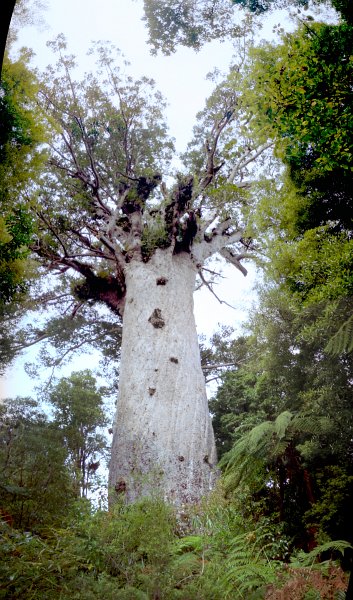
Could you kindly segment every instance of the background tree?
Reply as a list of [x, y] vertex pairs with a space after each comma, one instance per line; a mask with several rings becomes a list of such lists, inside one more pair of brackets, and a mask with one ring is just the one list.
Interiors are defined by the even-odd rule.
[[217, 39], [233, 38], [242, 37], [246, 28], [250, 25], [249, 19], [240, 14], [228, 0], [203, 0], [196, 2], [173, 0], [162, 2], [158, 0], [144, 0], [144, 17], [149, 33], [149, 38], [148, 42], [151, 46], [151, 52], [156, 55], [159, 50], [168, 55], [176, 51], [178, 45], [199, 49], [207, 42]]
[[216, 440], [221, 455], [233, 445], [233, 449], [222, 457], [223, 464], [228, 465], [228, 488], [235, 491], [235, 498], [240, 497], [245, 508], [259, 518], [264, 516], [281, 523], [295, 545], [305, 546], [327, 534], [334, 539], [351, 538], [348, 504], [351, 493], [352, 473], [350, 456], [351, 450], [352, 414], [350, 405], [351, 387], [351, 357], [338, 358], [325, 353], [325, 346], [335, 326], [320, 328], [316, 323], [317, 314], [312, 308], [306, 310], [283, 289], [263, 290], [259, 304], [248, 327], [248, 336], [233, 342], [235, 352], [246, 343], [247, 353], [237, 368], [222, 375], [223, 382], [211, 404]]
[[[144, 0], [144, 20], [148, 28], [151, 51], [153, 55], [160, 51], [167, 55], [174, 53], [179, 45], [193, 48], [197, 51], [206, 43], [216, 39], [221, 40], [242, 38], [245, 29], [249, 33], [258, 27], [261, 28], [264, 18], [269, 13], [277, 10], [293, 8], [293, 16], [297, 10], [298, 17], [302, 10], [313, 9], [304, 16], [304, 20], [314, 20], [320, 11], [320, 6], [328, 4], [323, 0], [315, 0], [309, 4], [306, 0], [219, 0], [213, 1], [207, 0], [189, 1], [170, 0], [163, 2], [159, 0]], [[330, 5], [347, 21], [351, 20], [350, 0], [333, 0]]]
[[[280, 46], [266, 44], [253, 52], [254, 61], [250, 69], [249, 90], [253, 89], [257, 115], [273, 128], [267, 133], [274, 141], [275, 152], [284, 162], [286, 170], [277, 182], [266, 182], [258, 192], [258, 203], [255, 210], [255, 229], [262, 232], [263, 249], [269, 262], [265, 263], [265, 287], [246, 342], [248, 353], [244, 364], [224, 376], [224, 383], [212, 405], [220, 442], [225, 449], [234, 441], [234, 473], [239, 476], [242, 462], [235, 461], [239, 448], [249, 444], [249, 439], [264, 441], [263, 433], [273, 431], [277, 419], [290, 410], [303, 423], [312, 421], [311, 430], [299, 428], [289, 444], [279, 452], [282, 463], [279, 471], [272, 460], [276, 442], [263, 453], [259, 479], [275, 482], [259, 496], [264, 508], [274, 515], [276, 506], [291, 535], [306, 528], [307, 535], [353, 536], [348, 523], [347, 503], [351, 493], [351, 440], [352, 416], [349, 399], [351, 392], [351, 357], [342, 352], [334, 357], [326, 353], [327, 343], [346, 322], [351, 313], [351, 256], [352, 252], [350, 206], [351, 202], [349, 157], [351, 152], [350, 109], [350, 93], [351, 65], [346, 60], [351, 32], [349, 23], [328, 26], [321, 24], [305, 25], [292, 34], [286, 34]], [[301, 488], [304, 479], [297, 477], [304, 469], [310, 482], [311, 501]], [[250, 472], [246, 485], [254, 487], [254, 477]], [[259, 500], [258, 489], [250, 497]], [[335, 518], [324, 518], [325, 510]], [[285, 472], [286, 486], [280, 484]], [[298, 497], [294, 506], [289, 499]], [[239, 407], [244, 409], [239, 417]]]
[[53, 409], [53, 425], [57, 428], [68, 456], [68, 465], [74, 485], [76, 496], [86, 497], [94, 482], [97, 478], [101, 459], [105, 456], [107, 448], [107, 440], [102, 429], [107, 425], [109, 419], [104, 408], [102, 396], [103, 389], [98, 389], [96, 381], [89, 370], [74, 373], [69, 377], [60, 379], [58, 383], [48, 392], [47, 398]]
[[18, 329], [21, 319], [28, 306], [29, 299], [28, 292], [30, 286], [37, 277], [38, 273], [35, 263], [29, 256], [30, 252], [29, 247], [33, 239], [34, 221], [25, 195], [38, 175], [44, 163], [41, 145], [44, 141], [45, 136], [40, 115], [36, 112], [34, 100], [37, 92], [36, 80], [28, 65], [29, 56], [23, 53], [18, 60], [12, 62], [8, 58], [4, 63], [0, 88], [0, 177], [1, 181], [0, 194], [0, 310], [1, 316], [0, 373], [4, 370], [19, 352], [21, 347]]
[[[352, 26], [348, 20], [336, 25], [313, 24], [301, 27], [293, 34], [284, 36], [283, 44], [276, 48], [266, 45], [255, 53], [256, 59], [251, 73], [258, 95], [258, 110], [272, 125], [276, 151], [287, 166], [288, 177], [268, 203], [265, 199], [258, 204], [262, 213], [260, 226], [269, 227], [269, 243], [271, 247], [271, 261], [274, 279], [285, 278], [290, 290], [307, 305], [321, 303], [335, 318], [338, 330], [350, 315], [351, 281], [351, 241], [352, 221], [351, 217], [352, 187], [350, 163], [352, 154], [351, 109], [352, 104], [351, 91], [352, 67], [349, 59], [352, 36]], [[273, 224], [282, 235], [275, 234]], [[282, 244], [285, 236], [288, 243]]]
[[66, 465], [67, 452], [61, 441], [57, 428], [50, 423], [36, 401], [27, 398], [5, 399], [1, 404], [0, 447], [0, 511], [1, 519], [18, 529], [29, 529], [38, 531], [49, 526], [59, 526], [67, 514], [73, 498], [73, 486]]
[[[249, 82], [250, 97], [255, 99], [256, 114], [274, 129], [267, 134], [274, 140], [275, 153], [286, 166], [282, 177], [259, 188], [254, 228], [260, 233], [265, 253], [265, 288], [251, 323], [246, 345], [249, 353], [245, 361], [235, 372], [224, 374], [224, 382], [212, 404], [219, 443], [226, 449], [233, 442], [233, 449], [221, 459], [227, 464], [230, 485], [259, 519], [265, 515], [282, 523], [296, 545], [310, 545], [322, 540], [323, 536], [352, 538], [348, 508], [352, 491], [351, 447], [352, 413], [349, 399], [351, 395], [351, 356], [344, 351], [351, 346], [348, 338], [351, 313], [352, 241], [350, 162], [351, 150], [351, 65], [349, 60], [351, 29], [349, 18], [337, 25], [305, 24], [292, 34], [284, 34], [281, 45], [264, 44], [262, 48], [254, 50]], [[326, 350], [342, 331], [347, 331], [346, 342], [333, 357]], [[289, 411], [292, 415], [286, 435], [278, 436], [277, 427]], [[243, 415], [239, 415], [239, 408], [244, 407]]]
[[8, 302], [16, 292], [25, 290], [25, 271], [30, 271], [30, 263], [26, 260], [33, 231], [33, 222], [25, 202], [26, 189], [35, 178], [43, 162], [41, 154], [38, 148], [40, 143], [44, 141], [40, 117], [33, 110], [33, 100], [37, 91], [35, 80], [28, 67], [29, 56], [23, 55], [17, 62], [5, 62], [1, 82], [0, 113], [1, 118], [0, 137], [0, 175], [1, 179], [0, 202], [0, 297], [2, 302]]

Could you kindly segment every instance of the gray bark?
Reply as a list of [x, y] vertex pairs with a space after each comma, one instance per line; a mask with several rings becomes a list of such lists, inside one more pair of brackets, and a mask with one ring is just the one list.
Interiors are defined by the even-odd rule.
[[196, 269], [188, 253], [174, 254], [169, 248], [164, 250], [158, 249], [148, 263], [133, 260], [126, 265], [126, 300], [123, 319], [123, 331], [118, 402], [114, 429], [109, 481], [112, 501], [122, 492], [130, 503], [141, 497], [157, 495], [177, 505], [198, 501], [211, 490], [217, 477], [215, 444], [208, 408], [204, 378], [201, 368], [199, 348], [193, 311], [193, 294], [195, 283]]

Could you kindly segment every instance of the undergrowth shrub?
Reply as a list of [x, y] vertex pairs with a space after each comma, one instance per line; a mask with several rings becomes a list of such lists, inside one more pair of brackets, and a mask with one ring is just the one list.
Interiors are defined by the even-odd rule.
[[[264, 600], [293, 600], [340, 599], [334, 595], [345, 588], [346, 582], [341, 570], [331, 563], [318, 570], [305, 566], [316, 561], [318, 554], [298, 555], [296, 565], [286, 566], [278, 557], [278, 552], [285, 546], [281, 530], [265, 521], [256, 524], [245, 521], [240, 513], [218, 493], [200, 506], [177, 512], [160, 500], [144, 500], [132, 505], [118, 504], [109, 512], [100, 511], [92, 512], [81, 505], [73, 515], [70, 526], [60, 529], [49, 528], [39, 536], [13, 529], [3, 522], [0, 529], [0, 600]], [[333, 546], [336, 551], [343, 551], [349, 545], [343, 541]]]

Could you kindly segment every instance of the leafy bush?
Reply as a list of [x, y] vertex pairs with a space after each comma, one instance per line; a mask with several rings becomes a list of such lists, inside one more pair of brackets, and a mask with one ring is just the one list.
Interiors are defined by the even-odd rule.
[[256, 525], [245, 521], [232, 503], [227, 503], [218, 492], [205, 504], [177, 512], [160, 500], [143, 500], [133, 505], [117, 504], [111, 512], [92, 512], [87, 502], [78, 501], [73, 508], [71, 526], [67, 528], [42, 530], [41, 536], [11, 528], [8, 524], [2, 523], [0, 530], [0, 599], [9, 600], [121, 600], [247, 600], [271, 599], [312, 600], [316, 598], [336, 598], [333, 594], [346, 587], [345, 577], [340, 567], [328, 562], [318, 568], [311, 566], [321, 552], [342, 551], [350, 545], [344, 542], [327, 543], [310, 554], [301, 553], [290, 567], [277, 559], [279, 534], [266, 520]]

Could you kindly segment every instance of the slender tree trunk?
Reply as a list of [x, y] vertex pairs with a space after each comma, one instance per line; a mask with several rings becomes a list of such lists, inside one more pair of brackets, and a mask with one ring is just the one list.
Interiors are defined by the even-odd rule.
[[162, 495], [165, 499], [178, 505], [197, 501], [211, 489], [216, 479], [216, 455], [213, 432], [209, 414], [193, 311], [193, 295], [196, 273], [188, 253], [173, 255], [170, 249], [162, 250], [158, 249], [148, 263], [133, 261], [126, 266], [126, 302], [124, 310], [119, 395], [113, 439], [110, 469], [110, 488], [112, 502], [118, 493], [124, 493], [128, 502], [132, 502], [141, 496]]

